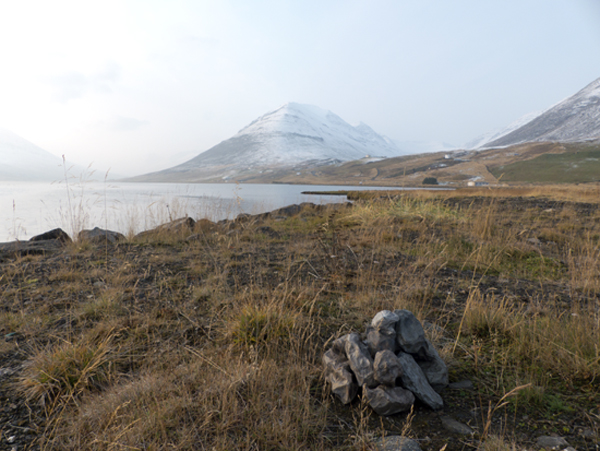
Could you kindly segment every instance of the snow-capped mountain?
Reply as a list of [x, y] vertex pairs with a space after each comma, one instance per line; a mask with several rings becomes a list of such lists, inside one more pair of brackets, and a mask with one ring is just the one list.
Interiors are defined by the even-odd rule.
[[242, 171], [261, 170], [272, 168], [290, 167], [299, 164], [326, 162], [341, 162], [359, 159], [366, 156], [391, 157], [405, 154], [390, 140], [378, 134], [363, 122], [354, 127], [332, 112], [311, 105], [288, 103], [273, 111], [268, 112], [245, 127], [232, 137], [220, 143], [183, 164], [144, 177], [149, 180], [155, 175], [159, 178], [166, 174], [173, 176], [177, 174], [189, 176], [191, 172], [196, 172], [200, 180], [218, 173], [224, 176], [238, 174]]
[[572, 96], [549, 108], [541, 113], [526, 116], [498, 134], [490, 136], [488, 140], [482, 139], [470, 148], [493, 147], [501, 147], [526, 142], [554, 141], [561, 142], [576, 142], [596, 139], [600, 139], [600, 77]]
[[545, 111], [539, 111], [535, 112], [529, 113], [514, 121], [504, 128], [490, 131], [464, 144], [463, 148], [470, 150], [486, 147], [487, 144], [503, 137], [525, 125], [543, 113]]
[[26, 181], [41, 180], [48, 181], [61, 180], [64, 176], [63, 160], [30, 142], [7, 130], [0, 129], [0, 180], [5, 181], [14, 181], [21, 180]]
[[[65, 181], [65, 168], [67, 172], [66, 176], [70, 179], [80, 179], [83, 175], [90, 176], [92, 171], [88, 168], [73, 164], [68, 159], [63, 163], [63, 159], [45, 150], [10, 131], [0, 128], [0, 181]], [[111, 175], [113, 179], [117, 176]]]

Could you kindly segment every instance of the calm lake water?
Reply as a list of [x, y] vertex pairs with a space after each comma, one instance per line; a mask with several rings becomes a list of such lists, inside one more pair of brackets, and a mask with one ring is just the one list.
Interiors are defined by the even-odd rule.
[[315, 191], [385, 189], [389, 188], [301, 185], [215, 184], [175, 184], [96, 182], [58, 183], [35, 182], [0, 182], [0, 241], [23, 240], [57, 227], [61, 228], [71, 235], [85, 228], [97, 227], [118, 231], [125, 234], [140, 232], [177, 218], [188, 215], [196, 219], [207, 218], [214, 221], [234, 217], [241, 213], [255, 214], [302, 202], [325, 203], [346, 202], [345, 196], [326, 196], [302, 195], [301, 191]]

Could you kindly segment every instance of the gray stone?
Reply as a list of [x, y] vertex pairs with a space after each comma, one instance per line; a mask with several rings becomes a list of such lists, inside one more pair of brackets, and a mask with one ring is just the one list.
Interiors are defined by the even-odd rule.
[[171, 235], [181, 235], [193, 231], [196, 223], [192, 218], [188, 217], [183, 217], [167, 223], [161, 225], [155, 228], [150, 230], [144, 231], [136, 235], [135, 238], [144, 238], [149, 236], [163, 233]]
[[53, 240], [57, 240], [64, 243], [68, 243], [72, 242], [72, 241], [68, 234], [60, 228], [57, 228], [33, 237], [28, 240], [33, 242], [38, 241]]
[[413, 313], [407, 310], [396, 310], [394, 313], [398, 315], [399, 319], [396, 325], [396, 333], [397, 343], [402, 351], [411, 354], [419, 354], [426, 346], [426, 340], [424, 331], [422, 325], [414, 315]]
[[348, 362], [345, 356], [338, 353], [332, 348], [323, 355], [323, 363], [325, 370], [325, 378], [331, 385], [331, 390], [340, 400], [344, 404], [349, 404], [356, 396], [358, 390], [358, 386], [354, 381]]
[[396, 379], [402, 375], [402, 368], [400, 362], [394, 353], [388, 350], [378, 351], [375, 356], [374, 363], [374, 374], [375, 380], [381, 384], [393, 387], [396, 385]]
[[441, 417], [442, 426], [448, 431], [454, 434], [465, 435], [473, 435], [475, 431], [468, 426], [452, 418], [447, 416]]
[[332, 344], [331, 349], [332, 349], [339, 354], [341, 354], [345, 355], [345, 350], [346, 342], [347, 342], [350, 335], [349, 333], [338, 338], [332, 342]]
[[88, 230], [82, 230], [78, 235], [78, 239], [81, 241], [85, 241], [89, 242], [93, 244], [104, 244], [107, 242], [112, 244], [125, 239], [124, 235], [118, 232], [103, 229], [96, 227], [94, 229]]
[[374, 376], [373, 361], [366, 345], [360, 340], [360, 336], [356, 333], [351, 333], [346, 336], [345, 347], [345, 353], [350, 365], [350, 367], [360, 386], [366, 385], [370, 387], [376, 386]]
[[363, 387], [363, 394], [370, 405], [377, 414], [385, 416], [393, 415], [410, 409], [415, 400], [415, 396], [409, 391], [400, 387], [389, 387], [381, 385], [373, 389], [368, 388], [365, 384]]
[[441, 358], [436, 350], [429, 340], [426, 340], [426, 345], [417, 359], [418, 364], [426, 376], [429, 383], [433, 389], [439, 392], [449, 385], [448, 369], [445, 363]]
[[415, 440], [406, 437], [400, 436], [389, 436], [378, 439], [373, 443], [377, 451], [421, 451], [421, 448]]
[[552, 450], [561, 450], [569, 446], [569, 443], [565, 439], [561, 437], [545, 436], [540, 436], [537, 440], [536, 444], [540, 447], [545, 449]]
[[0, 243], [0, 260], [4, 260], [6, 258], [12, 258], [17, 256], [30, 255], [37, 255], [50, 253], [58, 251], [64, 248], [65, 243], [61, 240], [53, 239], [54, 240], [30, 241], [19, 241]]
[[413, 357], [409, 354], [400, 352], [398, 355], [403, 371], [401, 378], [402, 384], [405, 388], [409, 390], [422, 402], [431, 408], [435, 410], [443, 408], [443, 401], [441, 397], [429, 384], [425, 375]]
[[384, 310], [377, 313], [367, 328], [367, 344], [372, 355], [375, 355], [378, 351], [385, 350], [396, 352], [396, 324], [399, 318], [397, 314], [387, 310]]

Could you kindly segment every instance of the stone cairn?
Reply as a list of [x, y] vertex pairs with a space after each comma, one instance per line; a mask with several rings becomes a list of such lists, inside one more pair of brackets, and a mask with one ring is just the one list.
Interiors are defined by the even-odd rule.
[[447, 367], [429, 340], [425, 338], [423, 327], [414, 314], [407, 310], [384, 311], [376, 314], [367, 328], [364, 342], [358, 333], [350, 333], [335, 340], [330, 348], [323, 356], [326, 380], [331, 384], [332, 391], [344, 405], [351, 403], [361, 387], [363, 397], [377, 414], [386, 416], [409, 410], [417, 399], [434, 410], [442, 409], [443, 401], [438, 392], [448, 385], [448, 371]]

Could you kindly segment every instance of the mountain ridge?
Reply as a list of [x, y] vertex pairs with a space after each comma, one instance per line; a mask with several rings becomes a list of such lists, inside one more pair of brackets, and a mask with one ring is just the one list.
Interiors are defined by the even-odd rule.
[[337, 163], [359, 159], [368, 156], [389, 157], [400, 156], [404, 154], [392, 141], [378, 134], [363, 121], [354, 127], [332, 112], [315, 106], [290, 102], [257, 118], [234, 135], [184, 163], [164, 170], [132, 178], [132, 180], [163, 180], [177, 176], [180, 181], [195, 181], [237, 178], [243, 177], [244, 173], [266, 171], [276, 168]]
[[[508, 126], [504, 131], [479, 142], [475, 142], [472, 148], [484, 148], [501, 147], [530, 142], [581, 142], [595, 140], [600, 138], [600, 77], [587, 85], [583, 89], [539, 113], [533, 113], [531, 117], [525, 116], [519, 120], [515, 121], [516, 127]], [[526, 117], [530, 120], [522, 120]]]

